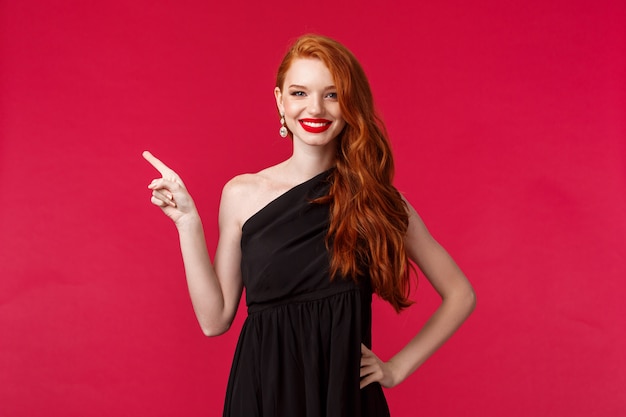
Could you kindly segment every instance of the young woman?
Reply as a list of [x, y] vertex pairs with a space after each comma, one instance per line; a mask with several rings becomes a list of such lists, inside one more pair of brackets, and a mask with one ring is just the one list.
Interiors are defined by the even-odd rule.
[[[180, 177], [148, 152], [143, 155], [163, 176], [151, 182], [152, 202], [173, 220], [178, 230], [189, 290], [199, 324], [208, 337], [226, 332], [233, 320], [245, 285], [248, 313], [235, 354], [226, 395], [224, 416], [310, 416], [389, 416], [389, 412], [381, 387], [392, 387], [402, 382], [451, 336], [473, 310], [476, 301], [471, 284], [444, 249], [433, 238], [416, 212], [392, 185], [393, 159], [382, 122], [377, 118], [368, 81], [358, 61], [342, 44], [325, 37], [307, 34], [298, 39], [286, 55], [278, 70], [275, 97], [281, 123], [280, 134], [292, 138], [293, 152], [289, 159], [258, 172], [234, 177], [223, 189], [219, 217], [219, 242], [212, 264], [209, 257], [198, 212]], [[374, 292], [399, 311], [409, 306], [410, 260], [415, 263], [442, 297], [442, 304], [407, 345], [385, 363], [371, 351], [371, 299]]]

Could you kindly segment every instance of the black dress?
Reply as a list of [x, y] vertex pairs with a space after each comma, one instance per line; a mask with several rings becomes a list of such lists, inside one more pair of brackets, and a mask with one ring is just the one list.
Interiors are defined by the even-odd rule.
[[337, 278], [331, 281], [328, 274], [329, 256], [325, 243], [329, 217], [329, 205], [310, 202], [314, 198], [327, 194], [330, 185], [329, 180], [332, 171], [326, 171], [284, 193], [250, 218], [243, 226], [241, 243], [242, 255], [241, 267], [249, 314], [243, 326], [234, 357], [227, 390], [223, 416], [228, 417], [340, 417], [390, 416], [381, 385], [374, 383], [361, 390], [359, 386], [360, 343], [371, 346], [371, 308], [372, 292], [368, 279], [362, 279], [358, 285], [352, 280]]

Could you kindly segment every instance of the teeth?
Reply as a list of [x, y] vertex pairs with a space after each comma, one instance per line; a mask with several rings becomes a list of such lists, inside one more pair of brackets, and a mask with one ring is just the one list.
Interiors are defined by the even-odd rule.
[[322, 127], [328, 124], [329, 123], [320, 123], [306, 122], [302, 122], [306, 125], [311, 127], [315, 127], [317, 128]]

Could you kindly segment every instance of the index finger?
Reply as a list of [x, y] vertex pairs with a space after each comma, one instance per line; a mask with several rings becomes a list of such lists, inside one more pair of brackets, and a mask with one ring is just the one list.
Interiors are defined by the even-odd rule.
[[142, 155], [154, 168], [160, 172], [163, 176], [172, 172], [172, 170], [161, 161], [150, 153], [149, 151], [143, 151]]

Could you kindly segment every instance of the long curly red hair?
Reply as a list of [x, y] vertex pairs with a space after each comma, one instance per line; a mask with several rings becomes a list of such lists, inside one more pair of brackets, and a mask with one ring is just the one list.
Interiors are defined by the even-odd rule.
[[276, 84], [279, 88], [283, 88], [286, 73], [294, 59], [302, 58], [315, 58], [321, 60], [333, 75], [342, 116], [346, 122], [346, 126], [337, 138], [337, 159], [329, 195], [317, 201], [330, 203], [330, 224], [327, 236], [327, 243], [331, 252], [330, 269], [331, 278], [339, 275], [358, 280], [358, 276], [369, 275], [374, 292], [387, 301], [399, 312], [413, 303], [409, 300], [411, 267], [405, 247], [405, 237], [409, 223], [407, 206], [401, 195], [393, 185], [394, 163], [384, 124], [375, 111], [372, 93], [366, 76], [360, 64], [351, 52], [339, 42], [324, 36], [309, 34], [297, 39], [285, 56], [278, 70]]

